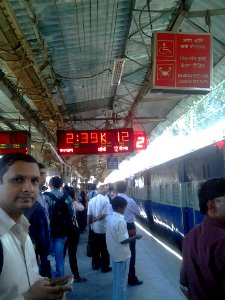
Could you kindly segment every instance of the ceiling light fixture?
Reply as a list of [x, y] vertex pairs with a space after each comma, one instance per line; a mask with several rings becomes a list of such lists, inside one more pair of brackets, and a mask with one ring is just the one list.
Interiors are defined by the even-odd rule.
[[115, 59], [113, 68], [112, 77], [112, 85], [119, 85], [120, 83], [123, 71], [125, 62], [125, 58], [121, 58], [119, 59]]

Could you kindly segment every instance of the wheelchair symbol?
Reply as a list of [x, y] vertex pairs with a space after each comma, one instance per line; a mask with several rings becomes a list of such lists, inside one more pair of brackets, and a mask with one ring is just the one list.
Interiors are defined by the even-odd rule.
[[172, 54], [171, 50], [167, 47], [166, 43], [164, 43], [163, 42], [162, 47], [159, 48], [159, 53], [163, 55], [171, 55]]

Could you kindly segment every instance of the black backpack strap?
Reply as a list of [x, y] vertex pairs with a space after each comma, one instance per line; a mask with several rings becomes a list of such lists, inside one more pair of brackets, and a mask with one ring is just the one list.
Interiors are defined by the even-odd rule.
[[43, 195], [45, 195], [52, 199], [52, 200], [57, 201], [58, 199], [53, 193], [49, 192], [44, 192]]
[[68, 199], [68, 194], [63, 194], [63, 196], [59, 199], [62, 201], [66, 201], [67, 197]]
[[31, 218], [34, 213], [38, 207], [39, 206], [39, 202], [37, 200], [32, 206], [31, 208], [30, 206], [30, 208], [26, 210], [24, 214], [26, 218], [30, 221]]
[[56, 197], [53, 193], [49, 192], [44, 192], [43, 195], [45, 195], [49, 197], [50, 198], [55, 201], [60, 200], [65, 201], [67, 199], [68, 195], [67, 194], [63, 194], [63, 196], [59, 198]]
[[0, 273], [1, 275], [3, 264], [3, 248], [2, 243], [0, 238]]

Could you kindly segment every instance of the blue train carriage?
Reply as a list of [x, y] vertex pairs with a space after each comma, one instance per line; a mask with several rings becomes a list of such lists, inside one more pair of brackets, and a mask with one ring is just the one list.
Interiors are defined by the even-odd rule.
[[141, 172], [127, 179], [128, 187], [128, 192], [137, 202], [141, 209], [141, 219], [152, 227], [153, 224], [164, 229], [168, 234], [181, 241], [185, 234], [195, 225], [202, 221], [203, 217], [199, 210], [198, 197], [197, 195], [199, 186], [201, 183], [210, 178], [224, 176], [224, 147], [218, 147], [217, 144], [212, 144], [196, 151]]

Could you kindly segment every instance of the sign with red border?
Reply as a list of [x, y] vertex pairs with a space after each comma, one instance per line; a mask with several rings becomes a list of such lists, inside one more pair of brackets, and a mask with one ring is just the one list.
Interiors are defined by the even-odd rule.
[[153, 60], [152, 65], [153, 65], [152, 88], [151, 86], [152, 91], [177, 91], [187, 93], [200, 93], [204, 94], [210, 92], [212, 80], [212, 72], [211, 38], [210, 34], [195, 34], [183, 33], [161, 32], [156, 32], [153, 37]]
[[26, 153], [24, 154], [30, 153], [30, 147], [31, 149], [30, 142], [30, 138], [31, 140], [30, 133], [27, 131], [19, 130], [17, 131], [0, 131], [0, 155], [4, 155], [7, 154], [20, 152], [21, 153]]

